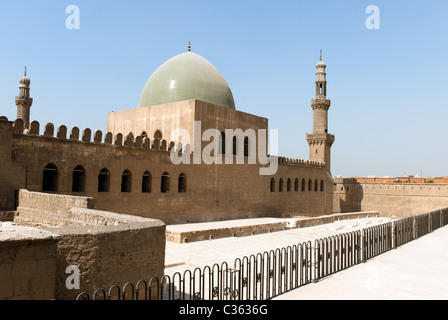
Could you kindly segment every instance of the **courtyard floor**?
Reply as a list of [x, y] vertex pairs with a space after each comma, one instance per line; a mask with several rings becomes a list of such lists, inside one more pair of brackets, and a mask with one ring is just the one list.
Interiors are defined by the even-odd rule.
[[[371, 300], [448, 299], [448, 279], [445, 275], [448, 268], [448, 226], [437, 230], [418, 239], [369, 260], [365, 263], [357, 265], [323, 279], [316, 283], [309, 284], [276, 297], [279, 300]], [[387, 222], [392, 220], [380, 217], [338, 221], [322, 225], [243, 237], [234, 237], [188, 243], [181, 243], [167, 242], [166, 249], [165, 274], [171, 274], [198, 267], [211, 266], [216, 263], [227, 262], [233, 264], [234, 259], [317, 239], [337, 234], [349, 232]], [[218, 222], [222, 226], [227, 222]], [[182, 225], [175, 227], [181, 229]]]

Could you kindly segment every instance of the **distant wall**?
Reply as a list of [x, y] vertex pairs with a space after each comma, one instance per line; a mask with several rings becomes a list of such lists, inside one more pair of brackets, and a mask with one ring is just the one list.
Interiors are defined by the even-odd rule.
[[424, 184], [412, 183], [359, 183], [354, 179], [344, 178], [335, 179], [333, 209], [337, 212], [368, 211], [378, 211], [380, 216], [384, 216], [397, 218], [401, 218], [425, 213], [429, 211], [440, 209], [448, 206], [448, 184], [432, 184], [428, 183]]

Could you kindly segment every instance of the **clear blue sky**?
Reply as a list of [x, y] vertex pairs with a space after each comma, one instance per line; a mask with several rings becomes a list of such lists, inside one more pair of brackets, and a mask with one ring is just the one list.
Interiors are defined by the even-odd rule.
[[[14, 99], [18, 92], [18, 83], [26, 64], [31, 82], [31, 94], [34, 99], [31, 119], [58, 125], [105, 130], [108, 112], [137, 107], [141, 92], [147, 80], [159, 65], [174, 56], [187, 50], [188, 41], [192, 41], [192, 50], [212, 62], [222, 74], [232, 89], [238, 110], [268, 118], [270, 128], [279, 130], [279, 152], [282, 156], [309, 159], [306, 133], [312, 133], [312, 113], [310, 102], [314, 95], [315, 66], [322, 48], [327, 66], [328, 96], [332, 101], [329, 117], [329, 131], [337, 136], [332, 151], [332, 174], [347, 176], [398, 176], [405, 174], [429, 176], [448, 176], [448, 153], [447, 102], [444, 94], [448, 90], [447, 35], [448, 0], [417, 1], [364, 0], [278, 1], [227, 0], [115, 1], [23, 1], [2, 1], [0, 15], [0, 114], [15, 120], [16, 114]], [[367, 5], [376, 5], [380, 10], [380, 30], [370, 30], [365, 27]], [[66, 29], [66, 7], [73, 4], [80, 8], [80, 30]]]

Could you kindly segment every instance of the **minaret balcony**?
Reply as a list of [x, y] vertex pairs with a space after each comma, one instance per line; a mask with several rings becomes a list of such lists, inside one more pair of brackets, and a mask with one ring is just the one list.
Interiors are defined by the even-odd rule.
[[335, 135], [327, 133], [315, 133], [311, 134], [307, 134], [306, 136], [307, 142], [308, 140], [309, 145], [316, 145], [325, 144], [331, 146], [335, 141]]
[[16, 96], [15, 99], [16, 106], [17, 105], [31, 106], [33, 102], [33, 98], [21, 97]]
[[327, 110], [330, 108], [331, 104], [331, 100], [327, 99], [326, 98], [324, 95], [319, 95], [315, 97], [317, 98], [311, 100], [311, 105], [312, 109], [323, 109]]

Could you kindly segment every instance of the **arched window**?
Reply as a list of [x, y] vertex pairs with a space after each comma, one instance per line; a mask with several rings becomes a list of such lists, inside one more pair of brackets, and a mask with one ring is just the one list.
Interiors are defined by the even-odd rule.
[[122, 175], [121, 192], [126, 193], [128, 193], [132, 191], [132, 175], [130, 171], [129, 170], [125, 170]]
[[306, 187], [306, 183], [305, 179], [302, 179], [301, 190], [303, 192], [304, 192]]
[[299, 189], [299, 181], [297, 177], [295, 180], [295, 185], [294, 190], [296, 193]]
[[275, 192], [275, 179], [273, 178], [271, 178], [270, 185], [270, 192]]
[[152, 177], [149, 171], [147, 171], [143, 174], [142, 183], [142, 193], [151, 193], [151, 189]]
[[142, 139], [143, 138], [148, 137], [147, 133], [145, 132], [147, 131], [143, 131], [141, 134]]
[[98, 192], [109, 192], [110, 188], [110, 173], [108, 169], [107, 168], [103, 168], [100, 172], [98, 176]]
[[284, 179], [280, 178], [279, 183], [279, 192], [283, 192], [283, 180]]
[[178, 193], [185, 193], [186, 191], [187, 186], [186, 175], [183, 173], [182, 172], [179, 176], [178, 181]]
[[312, 191], [312, 181], [313, 180], [309, 179], [308, 184], [308, 191]]
[[246, 136], [244, 139], [244, 156], [247, 157], [249, 156], [249, 137]]
[[58, 177], [59, 175], [57, 167], [54, 164], [50, 163], [44, 168], [43, 177], [43, 186], [42, 188], [44, 192], [57, 192], [58, 190]]
[[222, 132], [221, 134], [220, 145], [221, 143], [221, 148], [220, 148], [222, 156], [223, 155], [227, 154], [226, 153], [225, 148], [226, 150], [226, 139], [225, 132]]
[[324, 190], [324, 182], [322, 179], [320, 182], [320, 191], [323, 192]]
[[168, 173], [166, 172], [164, 173], [163, 173], [161, 181], [161, 193], [169, 193], [170, 191], [170, 178]]
[[233, 155], [237, 155], [237, 137], [235, 136], [233, 136]]
[[287, 192], [290, 192], [291, 190], [291, 180], [292, 179], [288, 178], [287, 183]]
[[314, 183], [314, 191], [317, 192], [318, 190], [318, 180], [316, 179]]
[[72, 192], [85, 192], [85, 188], [86, 176], [85, 169], [81, 166], [77, 166], [73, 171], [72, 188]]

